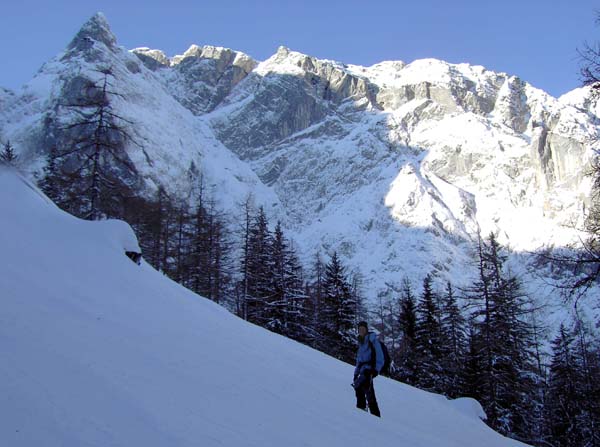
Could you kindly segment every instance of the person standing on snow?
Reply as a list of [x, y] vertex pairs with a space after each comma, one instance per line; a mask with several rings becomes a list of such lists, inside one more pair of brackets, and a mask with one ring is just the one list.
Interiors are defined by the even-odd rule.
[[358, 324], [358, 346], [353, 386], [356, 393], [357, 402], [356, 407], [366, 411], [367, 403], [371, 414], [380, 417], [380, 411], [377, 402], [373, 385], [373, 378], [377, 376], [381, 370], [384, 364], [384, 355], [379, 341], [376, 334], [368, 331], [368, 326], [366, 322], [362, 321]]

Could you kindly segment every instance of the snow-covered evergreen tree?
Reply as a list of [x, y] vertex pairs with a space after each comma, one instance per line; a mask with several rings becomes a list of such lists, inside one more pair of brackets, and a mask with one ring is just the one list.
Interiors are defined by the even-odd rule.
[[345, 269], [336, 253], [334, 252], [329, 263], [326, 265], [323, 283], [323, 297], [319, 315], [321, 334], [327, 344], [326, 352], [342, 360], [352, 363], [355, 357], [356, 331], [356, 303], [351, 292], [351, 286], [348, 281]]
[[579, 407], [578, 421], [578, 425], [581, 429], [585, 445], [595, 447], [600, 446], [600, 361], [597, 338], [587, 323], [578, 315], [574, 330], [574, 335], [575, 339], [573, 352], [578, 363], [578, 367], [580, 378], [580, 382], [578, 387], [579, 393], [582, 397]]
[[218, 210], [215, 200], [207, 195], [201, 176], [198, 181], [197, 196], [195, 207], [190, 223], [191, 231], [190, 241], [192, 246], [184, 266], [184, 270], [189, 268], [190, 286], [196, 292], [216, 302], [221, 302], [225, 297], [230, 279], [230, 269], [231, 244], [225, 216]]
[[417, 361], [419, 366], [417, 373], [417, 386], [422, 389], [434, 392], [442, 392], [442, 330], [440, 322], [440, 312], [437, 306], [437, 296], [433, 289], [432, 277], [428, 274], [423, 281], [423, 290], [416, 311], [416, 315], [417, 319], [416, 323], [415, 342]]
[[442, 392], [447, 396], [453, 398], [465, 395], [466, 390], [464, 380], [464, 363], [467, 353], [466, 321], [457, 302], [452, 284], [448, 282], [442, 299], [441, 318], [441, 347], [440, 345], [443, 372], [440, 385]]
[[399, 311], [398, 320], [400, 335], [400, 340], [398, 350], [393, 354], [394, 358], [394, 362], [397, 366], [394, 376], [399, 380], [412, 385], [416, 385], [418, 374], [418, 366], [416, 342], [417, 323], [416, 308], [416, 302], [410, 281], [404, 277], [401, 288], [401, 294], [399, 302]]
[[171, 224], [173, 214], [171, 200], [163, 186], [159, 186], [153, 199], [148, 201], [140, 201], [140, 205], [136, 206], [135, 221], [129, 220], [140, 235], [140, 244], [146, 261], [158, 270], [163, 271], [166, 275], [169, 271], [168, 261], [172, 225]]
[[252, 220], [253, 198], [251, 194], [249, 194], [242, 205], [243, 217], [241, 231], [241, 249], [240, 268], [241, 282], [237, 285], [236, 296], [236, 308], [239, 316], [246, 320], [248, 319], [248, 304], [250, 300], [249, 292], [250, 276], [250, 231]]
[[470, 343], [470, 363], [478, 365], [479, 371], [470, 370], [477, 375], [468, 380], [477, 382], [468, 384], [475, 388], [487, 415], [489, 424], [504, 434], [523, 439], [530, 433], [532, 407], [535, 406], [533, 352], [533, 332], [526, 317], [530, 311], [527, 298], [522, 292], [520, 281], [504, 271], [505, 256], [493, 233], [484, 241], [480, 239], [478, 246], [479, 275], [467, 292], [467, 297], [470, 303], [473, 333]]
[[296, 284], [292, 285], [289, 281], [291, 272], [289, 263], [290, 261], [290, 254], [288, 246], [288, 242], [284, 237], [280, 222], [278, 222], [271, 239], [271, 256], [272, 294], [268, 299], [266, 303], [265, 314], [265, 327], [275, 332], [287, 335], [288, 330], [288, 326], [293, 320], [290, 314], [292, 310], [291, 294], [289, 288], [291, 286], [297, 286]]
[[577, 359], [575, 352], [575, 339], [572, 333], [562, 324], [559, 333], [552, 343], [552, 360], [550, 365], [548, 389], [545, 411], [552, 444], [561, 447], [583, 446], [583, 430], [581, 426], [580, 414], [582, 398], [581, 389], [582, 379], [580, 369], [580, 359]]
[[483, 350], [481, 344], [483, 340], [478, 332], [478, 328], [475, 327], [475, 323], [471, 321], [467, 328], [467, 348], [464, 363], [464, 369], [462, 375], [462, 381], [465, 387], [465, 396], [470, 397], [481, 402], [484, 392], [481, 378], [484, 370], [484, 359], [482, 355]]
[[269, 316], [269, 308], [274, 296], [274, 291], [272, 287], [272, 250], [271, 235], [268, 225], [267, 217], [263, 207], [260, 207], [251, 224], [249, 234], [249, 243], [248, 257], [242, 263], [247, 266], [247, 271], [248, 279], [246, 303], [248, 320], [263, 327], [267, 327]]
[[313, 339], [308, 343], [312, 346], [326, 353], [327, 345], [326, 340], [320, 335], [324, 329], [323, 320], [321, 317], [321, 311], [323, 299], [323, 285], [325, 270], [325, 265], [322, 259], [320, 252], [317, 252], [314, 257], [311, 274], [312, 279], [308, 285], [308, 293], [310, 297], [310, 302], [308, 303], [310, 314]]
[[[399, 321], [398, 317], [399, 313], [399, 301], [397, 298], [399, 291], [398, 287], [392, 284], [387, 284], [387, 288], [378, 294], [377, 301], [371, 313], [374, 327], [378, 330], [381, 338], [387, 345], [391, 356], [396, 352], [399, 346], [400, 334]], [[396, 367], [393, 361], [390, 368], [391, 375], [393, 375]]]
[[64, 173], [61, 172], [58, 165], [58, 152], [54, 146], [47, 155], [46, 158], [46, 164], [43, 170], [43, 175], [39, 183], [39, 185], [43, 192], [57, 205], [64, 210], [69, 211], [69, 202], [67, 199], [66, 192], [68, 189], [69, 182]]
[[8, 166], [16, 166], [17, 161], [18, 157], [14, 151], [14, 149], [9, 140], [4, 145], [3, 149], [0, 153], [0, 165], [4, 164]]
[[313, 323], [313, 311], [312, 302], [307, 294], [305, 285], [304, 272], [297, 253], [296, 248], [292, 241], [289, 241], [288, 248], [285, 259], [284, 286], [286, 301], [285, 311], [286, 318], [285, 335], [303, 343], [308, 344], [315, 339], [317, 335]]

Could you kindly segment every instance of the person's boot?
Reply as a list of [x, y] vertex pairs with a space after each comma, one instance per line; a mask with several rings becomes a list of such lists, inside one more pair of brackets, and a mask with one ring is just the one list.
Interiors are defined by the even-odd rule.
[[369, 406], [369, 412], [373, 415], [379, 417], [381, 417], [380, 411], [378, 407], [378, 405], [372, 405], [374, 406]]

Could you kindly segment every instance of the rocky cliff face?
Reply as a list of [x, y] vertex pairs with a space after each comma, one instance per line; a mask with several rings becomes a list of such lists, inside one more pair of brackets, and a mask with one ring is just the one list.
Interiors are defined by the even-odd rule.
[[[589, 192], [589, 180], [583, 175], [592, 153], [590, 144], [598, 131], [598, 106], [584, 88], [557, 100], [514, 76], [465, 64], [455, 65], [432, 59], [404, 63], [399, 61], [362, 67], [313, 58], [282, 47], [269, 59], [261, 63], [244, 54], [224, 48], [191, 46], [183, 55], [170, 58], [160, 51], [141, 48], [129, 51], [119, 47], [104, 18], [100, 14], [88, 21], [62, 54], [42, 68], [34, 80], [18, 93], [0, 92], [0, 138], [10, 138], [36, 170], [43, 164], [41, 155], [57, 142], [58, 128], [72, 118], [60, 104], [81, 94], [85, 79], [97, 79], [97, 67], [111, 66], [115, 74], [113, 88], [123, 96], [114, 97], [114, 107], [129, 120], [138, 144], [128, 148], [128, 155], [141, 173], [141, 188], [150, 192], [162, 183], [174, 194], [184, 195], [189, 189], [185, 173], [192, 162], [200, 167], [224, 207], [234, 212], [249, 192], [289, 229], [307, 257], [320, 250], [341, 252], [352, 267], [364, 275], [366, 294], [373, 298], [386, 283], [399, 283], [404, 275], [418, 283], [428, 272], [460, 283], [469, 277], [470, 246], [477, 233], [497, 232], [500, 241], [514, 249], [514, 267], [528, 276], [526, 253], [547, 245], [564, 245], [577, 235], [563, 225], [580, 221]], [[534, 290], [541, 283], [530, 276]]]
[[185, 107], [197, 116], [214, 110], [240, 81], [244, 79], [257, 65], [256, 61], [242, 53], [219, 47], [209, 46], [199, 47], [193, 44], [184, 54], [168, 59], [161, 51], [144, 48], [132, 50], [148, 68], [164, 78], [165, 85], [170, 93]]

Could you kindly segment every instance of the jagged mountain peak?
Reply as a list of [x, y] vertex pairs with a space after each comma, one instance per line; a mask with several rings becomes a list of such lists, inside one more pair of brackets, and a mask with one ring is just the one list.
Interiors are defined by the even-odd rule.
[[588, 112], [597, 117], [600, 117], [600, 97], [591, 86], [587, 86], [578, 88], [564, 94], [557, 100], [562, 104], [573, 107], [584, 112]]
[[181, 55], [177, 55], [170, 59], [172, 65], [177, 65], [186, 60], [191, 58], [202, 59], [213, 59], [229, 65], [240, 65], [247, 64], [252, 65], [252, 69], [256, 65], [256, 61], [248, 55], [242, 52], [219, 46], [208, 45], [200, 46], [193, 44]]
[[111, 30], [108, 22], [104, 14], [100, 12], [97, 12], [85, 23], [67, 47], [68, 50], [85, 50], [91, 47], [94, 41], [101, 42], [111, 49], [113, 49], [116, 45], [117, 41], [116, 37]]
[[35, 157], [52, 147], [55, 130], [47, 118], [65, 96], [78, 94], [80, 76], [90, 74], [99, 63], [115, 66], [115, 85], [128, 101], [114, 100], [120, 114], [136, 124], [131, 128], [144, 148], [127, 148], [147, 183], [168, 185], [174, 195], [186, 193], [185, 171], [193, 160], [217, 184], [223, 186], [219, 196], [231, 204], [250, 191], [271, 207], [272, 216], [282, 220], [308, 256], [318, 250], [339, 251], [354, 269], [363, 273], [373, 296], [384, 283], [397, 281], [404, 274], [417, 281], [433, 268], [442, 278], [455, 276], [458, 283], [464, 280], [461, 265], [467, 257], [463, 244], [480, 229], [486, 234], [493, 230], [515, 249], [534, 251], [546, 243], [561, 246], [573, 238], [559, 227], [580, 215], [590, 189], [581, 176], [589, 157], [588, 143], [597, 126], [586, 89], [557, 100], [516, 77], [471, 64], [453, 64], [432, 58], [410, 62], [386, 61], [367, 67], [320, 59], [282, 46], [268, 59], [259, 63], [246, 54], [223, 47], [192, 45], [181, 55], [170, 58], [163, 51], [140, 47], [128, 52], [119, 47], [103, 15], [95, 15], [81, 28], [65, 58], [53, 60], [29, 86], [28, 95], [13, 99], [0, 91], [0, 100], [20, 105], [0, 112], [0, 138], [13, 141]]
[[326, 59], [322, 59], [297, 51], [291, 49], [285, 46], [279, 46], [276, 52], [269, 58], [260, 64], [258, 68], [259, 72], [275, 72], [304, 75], [306, 72], [318, 74], [335, 71], [343, 72], [347, 74], [352, 74], [346, 70], [347, 66], [340, 62]]
[[367, 79], [375, 84], [383, 86], [392, 86], [421, 83], [425, 81], [435, 84], [442, 84], [447, 85], [459, 78], [467, 78], [477, 82], [485, 75], [489, 76], [496, 75], [503, 78], [509, 77], [506, 73], [499, 73], [491, 71], [480, 65], [472, 65], [467, 63], [453, 64], [440, 59], [430, 58], [418, 59], [408, 64], [400, 60], [389, 60], [380, 62], [370, 66], [355, 65], [333, 60], [323, 59], [293, 50], [285, 46], [280, 46], [275, 54], [261, 64], [262, 69], [272, 69], [276, 66], [290, 66], [297, 67], [305, 71], [317, 71], [317, 67], [327, 67], [331, 70], [337, 70], [356, 77]]
[[130, 50], [145, 66], [165, 80], [165, 86], [180, 103], [195, 115], [200, 115], [213, 110], [217, 107], [236, 85], [255, 69], [258, 63], [251, 57], [244, 53], [223, 47], [208, 45], [200, 46], [193, 43], [183, 54], [168, 58], [164, 52], [143, 47]]
[[162, 50], [155, 49], [151, 49], [147, 47], [138, 47], [129, 51], [135, 54], [141, 59], [149, 58], [157, 63], [162, 66], [167, 66], [167, 67], [171, 65], [171, 61]]
[[[525, 90], [537, 97], [546, 96], [545, 102], [552, 103], [549, 96], [515, 76], [489, 70], [482, 66], [465, 63], [455, 64], [433, 58], [419, 59], [407, 64], [402, 61], [384, 61], [368, 67], [313, 57], [281, 46], [273, 56], [258, 65], [255, 73], [262, 77], [272, 75], [294, 76], [305, 80], [315, 86], [317, 93], [338, 103], [349, 99], [369, 105], [372, 110], [395, 111], [413, 99], [431, 100], [450, 112], [472, 112], [484, 116], [493, 112], [497, 99], [506, 96], [509, 102], [518, 103], [526, 100]], [[510, 122], [510, 126], [522, 131], [523, 125]], [[525, 103], [518, 106], [526, 109]]]

